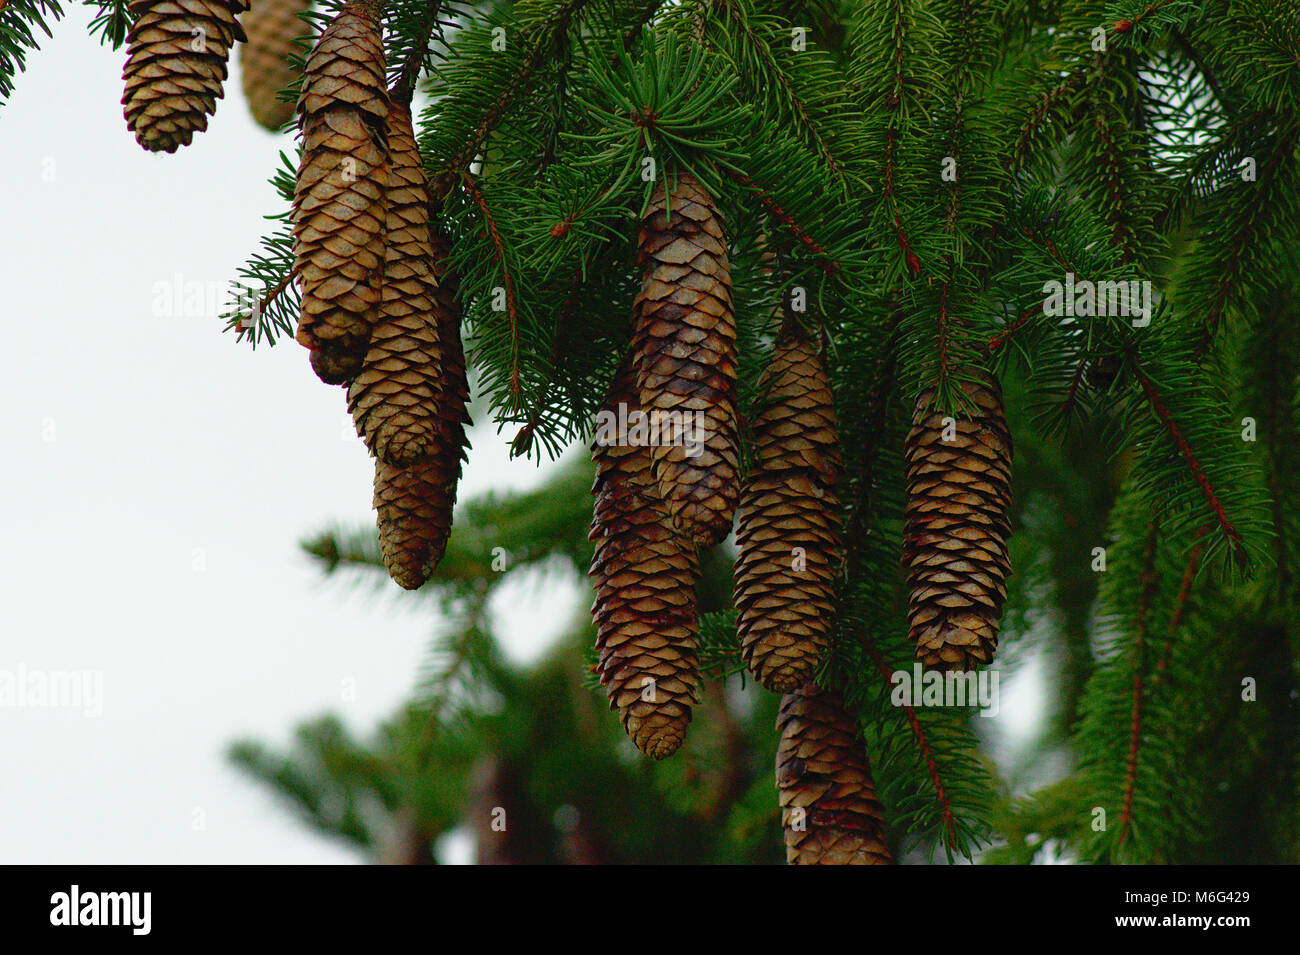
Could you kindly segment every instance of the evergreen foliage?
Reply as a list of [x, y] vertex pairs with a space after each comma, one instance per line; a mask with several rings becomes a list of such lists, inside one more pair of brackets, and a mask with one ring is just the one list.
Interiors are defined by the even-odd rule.
[[[585, 435], [627, 344], [636, 283], [636, 225], [660, 176], [689, 173], [708, 188], [728, 229], [740, 350], [740, 411], [751, 414], [778, 323], [789, 314], [826, 346], [846, 471], [841, 493], [846, 554], [835, 645], [818, 679], [843, 691], [861, 726], [897, 855], [1022, 863], [1052, 857], [1104, 862], [1298, 861], [1298, 849], [1300, 438], [1297, 188], [1300, 184], [1300, 4], [1291, 0], [582, 0], [390, 0], [383, 29], [391, 82], [415, 93], [416, 134], [433, 191], [432, 217], [450, 241], [479, 396], [518, 454], [555, 457]], [[507, 786], [548, 835], [516, 859], [584, 859], [579, 837], [604, 840], [589, 858], [761, 861], [780, 857], [770, 769], [775, 702], [742, 685], [725, 549], [705, 556], [700, 665], [717, 684], [678, 763], [630, 764], [590, 682], [573, 685], [587, 626], [531, 672], [503, 663], [493, 638], [487, 599], [512, 573], [544, 565], [569, 575], [586, 572], [590, 469], [568, 464], [540, 492], [482, 498], [462, 505], [443, 565], [425, 590], [450, 616], [417, 700], [364, 745], [328, 719], [305, 725], [290, 755], [241, 744], [236, 759], [292, 799], [310, 823], [381, 857], [378, 817], [413, 825], [422, 847], [466, 817], [459, 807], [485, 786], [474, 754], [494, 753], [490, 785]], [[1034, 655], [1047, 661], [1055, 707], [1029, 761], [995, 765], [968, 710], [894, 705], [889, 674], [912, 665], [900, 561], [904, 486], [901, 450], [916, 396], [932, 387], [942, 412], [962, 412], [962, 390], [987, 365], [1001, 377], [1015, 446], [1014, 568], [1004, 625], [1003, 672]], [[226, 321], [253, 344], [272, 344], [293, 330], [297, 309], [287, 217], [296, 159], [287, 153], [272, 179], [286, 206], [237, 280], [246, 298]], [[9, 0], [0, 10], [0, 98], [63, 8], [52, 0]], [[1047, 313], [1053, 282], [1148, 286], [1150, 314]], [[374, 532], [335, 531], [306, 545], [329, 574], [350, 566], [379, 580]], [[97, 0], [96, 34], [119, 46], [130, 14], [121, 0]], [[549, 824], [558, 803], [576, 806], [591, 830]], [[614, 824], [617, 814], [655, 820], [646, 830]], [[323, 0], [309, 17], [320, 25], [341, 5]], [[493, 547], [512, 555], [508, 573], [491, 568]]]

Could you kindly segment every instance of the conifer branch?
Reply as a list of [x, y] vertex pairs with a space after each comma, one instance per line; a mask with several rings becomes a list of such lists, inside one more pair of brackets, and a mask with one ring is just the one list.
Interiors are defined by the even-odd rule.
[[1264, 188], [1265, 184], [1272, 185], [1284, 159], [1292, 156], [1300, 137], [1300, 125], [1293, 121], [1288, 127], [1278, 132], [1273, 148], [1241, 216], [1237, 219], [1227, 252], [1226, 262], [1221, 258], [1216, 259], [1216, 283], [1202, 322], [1201, 335], [1193, 355], [1193, 360], [1199, 363], [1211, 346], [1233, 296], [1237, 294], [1246, 272], [1252, 263], [1247, 259], [1259, 237], [1259, 218], [1268, 211], [1272, 211], [1279, 196], [1272, 190]]
[[1204, 551], [1204, 538], [1210, 529], [1209, 525], [1204, 525], [1196, 532], [1196, 540], [1190, 552], [1175, 601], [1165, 640], [1158, 658], [1151, 684], [1152, 694], [1160, 685], [1168, 669], [1172, 654], [1175, 634], [1181, 626], [1185, 616], [1194, 581], [1199, 569], [1201, 557]]
[[769, 214], [817, 257], [823, 261], [823, 267], [827, 274], [839, 275], [841, 271], [840, 264], [832, 258], [823, 246], [815, 239], [782, 207], [747, 175], [728, 169], [728, 174], [743, 186], [751, 191]]
[[443, 0], [428, 0], [418, 29], [419, 39], [411, 49], [407, 58], [400, 68], [390, 95], [396, 101], [406, 105], [410, 104], [412, 97], [435, 31], [439, 26], [439, 18]]
[[711, 0], [713, 7], [724, 9], [727, 20], [744, 40], [752, 53], [764, 66], [768, 75], [773, 78], [790, 107], [804, 136], [812, 145], [827, 167], [843, 185], [847, 186], [843, 164], [832, 154], [824, 134], [814, 120], [807, 104], [794, 87], [789, 77], [774, 56], [767, 43], [756, 34], [735, 0]]
[[514, 103], [517, 96], [530, 85], [534, 74], [549, 58], [554, 41], [566, 32], [572, 20], [582, 12], [590, 0], [566, 0], [534, 31], [530, 52], [510, 81], [482, 114], [482, 119], [460, 151], [443, 162], [431, 178], [432, 207], [438, 208], [463, 170], [471, 164], [482, 148], [488, 137], [504, 117]]
[[480, 211], [486, 232], [490, 239], [503, 281], [510, 327], [511, 351], [510, 386], [511, 395], [517, 398], [520, 387], [518, 315], [515, 287], [506, 257], [505, 247], [494, 218], [473, 175], [466, 171], [462, 175], [467, 192]]
[[[902, 708], [916, 745], [926, 767], [934, 792], [934, 797], [940, 808], [946, 847], [950, 850], [955, 849], [958, 843], [955, 815], [925, 730], [910, 703], [903, 703]], [[871, 658], [886, 687], [892, 688], [894, 684], [888, 664], [869, 638], [864, 633], [856, 633], [857, 640]]]
[[1155, 566], [1155, 555], [1159, 530], [1159, 520], [1152, 520], [1146, 542], [1140, 581], [1142, 585], [1135, 623], [1135, 638], [1133, 650], [1135, 659], [1132, 689], [1129, 743], [1123, 790], [1124, 796], [1117, 840], [1117, 845], [1122, 845], [1127, 837], [1132, 816], [1141, 733], [1143, 696], [1144, 662], [1149, 629], [1148, 616], [1160, 581]]
[[1147, 375], [1135, 363], [1133, 367], [1134, 374], [1143, 392], [1193, 476], [1201, 490], [1220, 530], [1232, 545], [1239, 557], [1244, 559], [1245, 549], [1237, 530], [1229, 519], [1217, 494], [1201, 464], [1185, 439], [1178, 425], [1174, 420], [1161, 396]]
[[893, 7], [893, 87], [884, 103], [891, 111], [887, 124], [883, 180], [884, 184], [883, 195], [886, 210], [892, 217], [898, 244], [908, 269], [913, 277], [920, 275], [922, 268], [920, 260], [913, 250], [907, 232], [904, 227], [895, 194], [898, 165], [900, 120], [899, 115], [905, 94], [906, 80], [904, 69], [906, 37], [904, 3], [900, 0], [895, 0]]

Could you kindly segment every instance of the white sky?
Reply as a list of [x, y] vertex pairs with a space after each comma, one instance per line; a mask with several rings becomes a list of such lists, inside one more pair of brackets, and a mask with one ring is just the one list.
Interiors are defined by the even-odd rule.
[[[0, 669], [103, 671], [103, 715], [89, 719], [79, 710], [0, 706], [0, 863], [353, 862], [355, 855], [298, 825], [270, 795], [226, 763], [222, 751], [233, 738], [250, 735], [281, 745], [298, 721], [335, 710], [362, 734], [407, 696], [434, 623], [426, 613], [321, 580], [296, 543], [324, 524], [370, 522], [372, 464], [348, 423], [342, 391], [317, 382], [303, 349], [291, 342], [255, 352], [221, 332], [216, 316], [153, 316], [155, 282], [227, 283], [255, 245], [279, 202], [266, 182], [286, 141], [257, 128], [243, 105], [236, 68], [209, 129], [175, 155], [145, 153], [127, 131], [120, 104], [123, 56], [88, 38], [86, 8], [74, 5], [30, 63], [8, 106], [0, 108], [0, 219], [0, 286], [6, 291], [0, 426]], [[521, 588], [503, 626], [516, 656], [531, 656], [572, 620], [572, 590]], [[462, 494], [539, 481], [534, 464], [510, 461], [491, 427], [477, 429]], [[194, 570], [197, 549], [207, 570]]]

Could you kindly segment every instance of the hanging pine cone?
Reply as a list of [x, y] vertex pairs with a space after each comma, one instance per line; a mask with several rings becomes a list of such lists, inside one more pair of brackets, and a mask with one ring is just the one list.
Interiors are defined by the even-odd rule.
[[296, 272], [303, 293], [297, 340], [311, 350], [312, 367], [324, 382], [337, 385], [355, 377], [363, 362], [379, 302], [384, 260], [384, 206], [387, 189], [387, 154], [386, 127], [389, 104], [385, 82], [385, 66], [377, 16], [371, 6], [355, 2], [343, 8], [319, 38], [306, 63], [302, 94], [298, 104], [303, 143], [293, 208]]
[[[696, 652], [697, 617], [694, 585], [697, 569], [695, 553], [672, 524], [655, 490], [648, 447], [603, 442], [599, 429], [592, 449], [598, 472], [593, 490], [596, 496], [591, 535], [596, 547], [590, 573], [595, 582], [596, 597], [593, 609], [597, 633], [598, 671], [611, 703], [620, 713], [626, 732], [643, 753], [657, 759], [670, 755], [683, 742], [699, 686]], [[630, 415], [639, 408], [631, 368], [626, 360], [615, 378], [603, 410], [617, 415], [621, 403]]]
[[179, 146], [190, 144], [193, 134], [207, 129], [207, 117], [215, 112], [217, 99], [222, 98], [229, 53], [235, 42], [246, 38], [237, 17], [247, 6], [246, 0], [131, 0], [128, 9], [133, 20], [127, 36], [128, 55], [123, 74], [125, 89], [122, 100], [126, 121], [141, 146], [150, 151], [175, 152]]
[[884, 837], [884, 811], [876, 796], [870, 766], [853, 720], [838, 693], [824, 691], [810, 681], [783, 697], [776, 725], [780, 734], [776, 765], [776, 775], [788, 863], [836, 865], [892, 864], [893, 859]]
[[429, 232], [434, 284], [429, 293], [442, 358], [437, 393], [432, 409], [432, 440], [426, 454], [404, 469], [377, 458], [374, 504], [376, 510], [381, 554], [392, 579], [405, 589], [417, 589], [433, 574], [446, 549], [467, 442], [465, 431], [471, 422], [467, 410], [469, 394], [462, 342], [456, 278], [446, 264], [448, 245], [438, 232]]
[[693, 448], [661, 442], [651, 449], [655, 477], [673, 520], [696, 546], [714, 545], [729, 533], [738, 495], [738, 464], [735, 403], [737, 355], [726, 239], [711, 198], [696, 180], [679, 172], [670, 197], [662, 181], [654, 193], [639, 235], [643, 281], [635, 300], [634, 358], [641, 406], [654, 418], [690, 428], [703, 445], [693, 457]]
[[907, 495], [904, 558], [910, 589], [909, 610], [911, 633], [919, 660], [927, 666], [947, 670], [968, 670], [991, 661], [996, 648], [1001, 610], [1006, 596], [1005, 577], [1011, 572], [1008, 551], [1012, 445], [1004, 414], [1000, 386], [994, 376], [981, 372], [977, 380], [961, 387], [975, 409], [972, 417], [958, 409], [951, 417], [955, 423], [945, 442], [944, 415], [932, 407], [933, 391], [920, 395], [905, 449]]
[[456, 487], [455, 480], [447, 475], [439, 460], [431, 457], [409, 468], [396, 467], [377, 458], [373, 505], [376, 512], [381, 555], [392, 579], [406, 590], [417, 589], [429, 579], [444, 553], [451, 526]]
[[743, 487], [737, 522], [738, 559], [736, 564], [734, 597], [743, 657], [751, 672], [766, 688], [776, 692], [789, 692], [810, 678], [828, 642], [834, 607], [834, 578], [841, 563], [836, 488], [840, 464], [832, 395], [822, 358], [808, 340], [796, 332], [781, 338], [759, 386], [770, 402], [754, 423], [756, 462]]
[[240, 60], [242, 88], [252, 116], [262, 126], [274, 132], [279, 131], [294, 115], [293, 101], [279, 99], [278, 94], [293, 85], [296, 75], [287, 58], [298, 51], [294, 41], [309, 34], [311, 28], [297, 15], [309, 9], [310, 0], [254, 0], [250, 10], [240, 19], [248, 38], [240, 47]]
[[362, 437], [373, 454], [394, 465], [407, 466], [431, 451], [435, 436], [443, 360], [435, 311], [437, 282], [434, 276], [428, 212], [429, 193], [407, 106], [393, 102], [388, 117], [390, 159], [386, 205], [385, 264], [380, 306], [363, 366], [349, 388], [349, 407]]

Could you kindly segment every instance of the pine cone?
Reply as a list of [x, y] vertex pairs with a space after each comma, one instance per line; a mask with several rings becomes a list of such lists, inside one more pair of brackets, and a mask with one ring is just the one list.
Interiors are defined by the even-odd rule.
[[279, 99], [277, 94], [293, 85], [296, 75], [287, 58], [297, 51], [294, 41], [309, 34], [311, 28], [297, 15], [309, 9], [310, 0], [254, 0], [251, 9], [240, 19], [248, 38], [240, 47], [240, 60], [242, 88], [252, 116], [259, 124], [273, 132], [278, 132], [294, 115], [293, 101]]
[[236, 16], [247, 7], [247, 0], [131, 0], [128, 9], [133, 20], [127, 36], [128, 55], [123, 74], [125, 89], [122, 99], [126, 121], [141, 146], [150, 151], [175, 152], [179, 146], [190, 144], [193, 134], [207, 129], [207, 117], [215, 112], [217, 100], [223, 97], [223, 83], [228, 74], [227, 61], [232, 44], [246, 38]]
[[434, 304], [439, 304], [430, 237], [427, 184], [412, 127], [408, 108], [393, 102], [388, 117], [390, 159], [386, 214], [385, 263], [380, 305], [365, 362], [349, 389], [349, 407], [362, 437], [373, 454], [394, 465], [407, 466], [430, 452], [436, 438], [438, 397], [440, 393], [443, 361]]
[[670, 199], [662, 182], [656, 190], [640, 231], [640, 261], [645, 273], [635, 301], [634, 358], [641, 406], [653, 418], [687, 427], [688, 437], [703, 441], [699, 449], [661, 442], [651, 448], [655, 479], [675, 523], [696, 546], [709, 546], [727, 537], [739, 493], [736, 410], [736, 337], [726, 239], [711, 198], [692, 177], [679, 173]]
[[[592, 449], [597, 468], [591, 537], [596, 546], [590, 573], [597, 589], [593, 612], [597, 631], [598, 671], [612, 706], [619, 710], [626, 732], [642, 752], [658, 760], [673, 753], [684, 739], [699, 684], [696, 653], [697, 618], [694, 585], [697, 569], [695, 553], [672, 525], [655, 489], [648, 448], [623, 444], [601, 444], [599, 432]], [[629, 415], [638, 408], [632, 371], [626, 360], [616, 376], [603, 410], [617, 414], [619, 403], [625, 403]]]
[[853, 720], [838, 693], [824, 691], [810, 681], [783, 697], [776, 725], [780, 734], [776, 765], [776, 776], [788, 864], [851, 865], [892, 864], [893, 860], [884, 837], [884, 811], [876, 796], [870, 766]]
[[771, 401], [754, 424], [757, 463], [744, 484], [737, 525], [738, 554], [734, 594], [743, 659], [762, 685], [776, 692], [789, 692], [810, 678], [828, 642], [834, 607], [834, 580], [841, 558], [835, 485], [841, 468], [832, 397], [824, 365], [816, 349], [799, 334], [782, 338], [765, 372], [761, 388]]
[[1012, 441], [1005, 420], [1000, 386], [993, 376], [982, 372], [978, 382], [961, 386], [977, 411], [973, 418], [956, 411], [952, 440], [944, 442], [944, 414], [930, 407], [934, 392], [926, 391], [919, 398], [905, 450], [907, 490], [904, 561], [911, 590], [909, 604], [911, 636], [917, 647], [917, 656], [926, 666], [948, 670], [969, 670], [992, 661], [997, 642], [1000, 615], [1006, 595], [1005, 578], [1011, 572], [1008, 551]]
[[446, 264], [448, 246], [439, 233], [429, 233], [435, 285], [431, 288], [431, 313], [435, 321], [442, 354], [437, 396], [433, 406], [433, 438], [427, 454], [405, 469], [376, 458], [375, 499], [381, 554], [392, 579], [405, 589], [417, 589], [433, 574], [445, 551], [450, 532], [462, 464], [468, 444], [465, 432], [471, 422], [467, 410], [469, 392], [459, 326], [461, 313], [456, 298], [457, 280]]
[[360, 371], [379, 303], [384, 260], [385, 197], [387, 190], [387, 152], [386, 127], [389, 104], [385, 82], [385, 66], [377, 18], [369, 6], [355, 2], [343, 8], [319, 38], [306, 63], [302, 94], [298, 104], [303, 141], [294, 205], [296, 273], [303, 292], [297, 340], [312, 350], [312, 365], [319, 377], [330, 385], [348, 381]]

